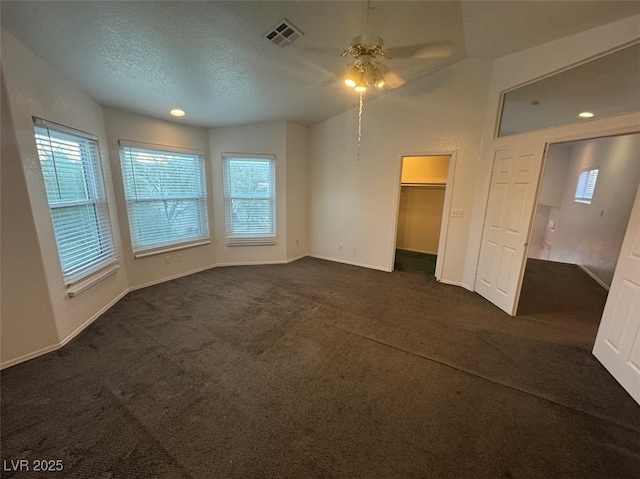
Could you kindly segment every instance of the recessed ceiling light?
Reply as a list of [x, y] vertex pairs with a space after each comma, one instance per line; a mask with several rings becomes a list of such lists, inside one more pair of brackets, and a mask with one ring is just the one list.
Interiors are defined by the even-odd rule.
[[184, 111], [180, 109], [172, 109], [170, 112], [171, 115], [176, 117], [180, 117], [185, 116], [185, 111]]
[[581, 118], [590, 118], [594, 117], [594, 113], [585, 111], [586, 112], [582, 112], [577, 115]]

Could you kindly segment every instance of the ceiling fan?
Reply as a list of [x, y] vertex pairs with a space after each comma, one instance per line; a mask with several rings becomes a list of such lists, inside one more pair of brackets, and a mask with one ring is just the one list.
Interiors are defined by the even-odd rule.
[[424, 43], [388, 48], [385, 47], [384, 41], [381, 36], [369, 32], [370, 0], [368, 0], [366, 15], [366, 33], [356, 36], [351, 42], [350, 46], [343, 52], [342, 56], [351, 56], [354, 60], [349, 66], [344, 82], [358, 92], [364, 92], [369, 87], [382, 88], [387, 82], [385, 76], [392, 81], [392, 87], [401, 86], [404, 82], [401, 77], [384, 65], [381, 60], [394, 58], [401, 59], [409, 59], [414, 58], [421, 59], [440, 58], [450, 55], [452, 47], [452, 41]]

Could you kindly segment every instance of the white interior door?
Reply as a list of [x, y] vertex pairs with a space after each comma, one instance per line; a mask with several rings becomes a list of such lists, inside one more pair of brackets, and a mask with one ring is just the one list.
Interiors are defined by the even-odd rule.
[[475, 285], [475, 291], [511, 315], [515, 315], [526, 260], [527, 242], [533, 219], [533, 214], [545, 146], [544, 141], [537, 144], [525, 144], [495, 151], [489, 196], [485, 218], [479, 262]]
[[640, 187], [639, 187], [605, 307], [594, 346], [593, 353], [596, 357], [630, 394], [640, 404], [640, 241]]

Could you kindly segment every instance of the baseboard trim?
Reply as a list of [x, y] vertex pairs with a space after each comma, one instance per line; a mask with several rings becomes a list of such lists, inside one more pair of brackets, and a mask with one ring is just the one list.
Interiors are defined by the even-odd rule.
[[581, 269], [597, 283], [607, 291], [609, 291], [610, 287], [605, 283], [601, 280], [584, 265], [580, 264], [576, 265]]
[[390, 270], [386, 268], [381, 267], [363, 263], [356, 262], [340, 259], [318, 255], [311, 254], [307, 256], [309, 256], [318, 259], [330, 261], [345, 264], [377, 270], [385, 272], [390, 272]]
[[308, 254], [304, 254], [296, 257], [292, 258], [286, 260], [286, 264], [288, 264], [299, 260], [304, 258], [308, 256]]
[[244, 266], [252, 266], [269, 265], [286, 264], [291, 261], [285, 260], [275, 260], [273, 261], [255, 261], [241, 262], [219, 263], [214, 266], [217, 267], [223, 267]]
[[131, 290], [126, 289], [103, 307], [96, 313], [81, 325], [72, 332], [65, 338], [60, 342], [58, 348], [62, 348], [72, 340], [91, 324], [96, 320], [109, 309], [124, 297]]
[[0, 370], [8, 368], [38, 357], [60, 349], [60, 344], [55, 344], [19, 357], [0, 363]]
[[71, 341], [109, 309], [122, 299], [125, 295], [129, 293], [130, 289], [125, 289], [97, 312], [58, 343], [46, 347], [28, 354], [0, 363], [0, 370], [13, 366], [60, 349]]
[[193, 274], [211, 269], [216, 267], [219, 265], [211, 265], [203, 267], [194, 270], [190, 270], [186, 272], [179, 273], [171, 276], [141, 284], [133, 286], [129, 288], [128, 292], [130, 292], [148, 287], [184, 277]]

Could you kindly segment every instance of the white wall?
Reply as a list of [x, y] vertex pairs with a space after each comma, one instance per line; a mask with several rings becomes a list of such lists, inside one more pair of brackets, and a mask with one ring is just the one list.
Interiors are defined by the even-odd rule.
[[[214, 211], [213, 236], [215, 255], [219, 264], [235, 264], [284, 262], [287, 258], [287, 189], [286, 163], [287, 141], [287, 123], [282, 121], [251, 125], [212, 129], [209, 133], [212, 173]], [[257, 154], [271, 154], [276, 156], [276, 202], [277, 244], [272, 246], [236, 246], [230, 247], [226, 245], [224, 204], [222, 174], [222, 154], [227, 152]]]
[[311, 137], [311, 255], [388, 271], [392, 271], [400, 185], [401, 156], [455, 153], [457, 161], [452, 196], [452, 208], [465, 210], [464, 218], [450, 218], [443, 267], [442, 280], [460, 284], [463, 276], [471, 209], [473, 205], [476, 169], [480, 150], [491, 64], [488, 60], [468, 59], [365, 103], [363, 115], [361, 157], [356, 165], [357, 109], [352, 109], [313, 127]]
[[[17, 197], [7, 206], [12, 209], [16, 204], [30, 205], [42, 261], [48, 293], [42, 300], [51, 302], [58, 342], [64, 342], [78, 332], [127, 291], [127, 280], [124, 267], [75, 298], [68, 297], [62, 274], [43, 179], [35, 143], [32, 116], [39, 117], [98, 135], [107, 195], [118, 256], [122, 257], [118, 224], [115, 212], [114, 196], [111, 181], [102, 108], [74, 85], [64, 76], [50, 67], [21, 44], [11, 35], [2, 31], [2, 64], [16, 141], [17, 150], [28, 192], [16, 190]], [[50, 319], [41, 316], [48, 313], [38, 300], [23, 300], [20, 310], [23, 317], [33, 316], [35, 321], [44, 323], [42, 330], [35, 333], [36, 338], [24, 339], [25, 331], [21, 331], [14, 322], [23, 321], [22, 317], [2, 316], [3, 332], [10, 332], [6, 338], [3, 333], [3, 342], [16, 344], [7, 353], [3, 350], [2, 362], [11, 362], [23, 355], [36, 354], [28, 344], [45, 344], [53, 340], [49, 325]], [[22, 255], [39, 255], [38, 250], [21, 251]], [[33, 242], [25, 240], [24, 249], [33, 248]], [[39, 265], [33, 265], [33, 275], [38, 274]], [[33, 277], [36, 284], [41, 279]], [[6, 207], [3, 201], [3, 213]], [[56, 343], [48, 345], [56, 347]]]
[[2, 265], [0, 312], [0, 363], [4, 364], [17, 358], [28, 356], [37, 351], [43, 351], [59, 342], [53, 309], [46, 281], [43, 261], [21, 160], [18, 150], [7, 98], [3, 75], [2, 81], [1, 116], [0, 120], [2, 141], [1, 146], [2, 165], [1, 184], [1, 223], [0, 227], [1, 235], [0, 261]]
[[174, 252], [134, 259], [129, 228], [120, 161], [118, 140], [126, 140], [202, 151], [205, 156], [205, 167], [207, 175], [209, 222], [211, 231], [213, 223], [213, 191], [211, 177], [211, 164], [208, 152], [208, 130], [161, 120], [108, 108], [104, 109], [107, 134], [107, 144], [109, 152], [120, 228], [122, 234], [123, 256], [122, 260], [127, 270], [130, 288], [137, 288], [215, 266], [216, 260], [213, 243], [181, 250]]
[[[558, 208], [551, 208], [549, 219], [555, 222], [555, 230], [546, 230], [544, 242], [550, 245], [549, 260], [581, 265], [605, 285], [610, 286], [638, 186], [640, 182], [640, 134], [584, 141], [573, 146], [571, 156], [568, 162], [568, 177], [563, 189], [562, 201]], [[574, 195], [580, 171], [595, 167], [600, 167], [592, 204], [574, 203]]]
[[290, 261], [307, 255], [309, 251], [309, 193], [309, 128], [287, 121], [286, 126], [286, 196], [287, 233], [286, 260]]
[[634, 16], [516, 53], [495, 60], [491, 77], [488, 107], [486, 113], [482, 155], [476, 174], [476, 191], [464, 275], [464, 283], [474, 284], [476, 270], [482, 235], [482, 228], [489, 188], [494, 148], [516, 143], [530, 142], [561, 141], [598, 136], [609, 131], [614, 132], [635, 131], [639, 114], [635, 113], [615, 117], [598, 119], [586, 122], [498, 139], [494, 139], [494, 131], [502, 92], [543, 76], [568, 67], [637, 39], [640, 16]]

